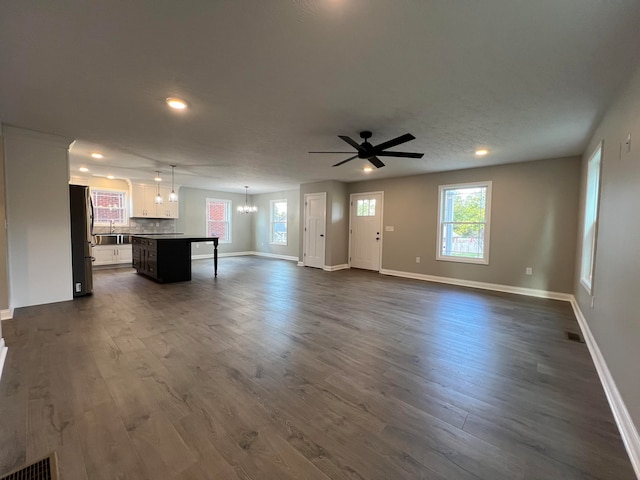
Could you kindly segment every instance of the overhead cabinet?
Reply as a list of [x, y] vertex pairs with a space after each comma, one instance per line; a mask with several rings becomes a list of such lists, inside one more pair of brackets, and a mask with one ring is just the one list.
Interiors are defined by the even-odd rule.
[[169, 196], [172, 189], [165, 187], [160, 187], [160, 193], [163, 199], [163, 204], [155, 204], [155, 198], [157, 194], [157, 185], [132, 184], [132, 206], [131, 217], [166, 218], [178, 218], [178, 202], [169, 202]]

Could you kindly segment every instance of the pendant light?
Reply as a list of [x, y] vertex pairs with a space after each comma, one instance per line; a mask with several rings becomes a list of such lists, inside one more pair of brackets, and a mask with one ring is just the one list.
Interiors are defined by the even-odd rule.
[[247, 214], [254, 213], [257, 211], [257, 207], [248, 204], [248, 186], [245, 186], [245, 204], [242, 206], [238, 206], [237, 211], [242, 214]]
[[161, 204], [163, 203], [163, 199], [160, 192], [160, 183], [161, 179], [159, 171], [156, 171], [156, 176], [154, 180], [157, 182], [157, 194], [155, 198], [155, 203], [157, 204]]
[[178, 196], [175, 192], [174, 177], [174, 170], [176, 166], [175, 165], [171, 165], [171, 169], [172, 178], [171, 185], [172, 189], [170, 194], [169, 197], [169, 202], [177, 202], [178, 200]]

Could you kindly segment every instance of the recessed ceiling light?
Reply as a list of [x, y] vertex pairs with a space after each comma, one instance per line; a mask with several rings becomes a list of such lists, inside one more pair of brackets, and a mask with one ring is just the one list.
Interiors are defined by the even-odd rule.
[[79, 171], [84, 172], [89, 172], [89, 169], [86, 167], [81, 167], [80, 166]]
[[370, 166], [365, 166], [363, 170], [365, 171], [363, 172], [367, 172], [367, 173], [372, 171], [374, 169]]
[[100, 159], [104, 158], [104, 155], [98, 152], [93, 152], [95, 153], [91, 153], [91, 157], [92, 157], [96, 159]]
[[166, 99], [166, 102], [170, 108], [181, 110], [187, 108], [187, 102], [179, 98], [174, 97], [170, 97]]
[[110, 179], [110, 180], [116, 178], [112, 175], [107, 175], [107, 178]]
[[484, 149], [480, 149], [475, 151], [475, 155], [479, 156], [483, 156], [488, 154], [488, 150]]

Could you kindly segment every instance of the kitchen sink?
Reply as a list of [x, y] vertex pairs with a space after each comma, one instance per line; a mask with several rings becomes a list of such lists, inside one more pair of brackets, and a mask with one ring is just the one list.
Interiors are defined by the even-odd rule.
[[131, 234], [99, 234], [94, 236], [94, 245], [112, 245], [131, 244]]

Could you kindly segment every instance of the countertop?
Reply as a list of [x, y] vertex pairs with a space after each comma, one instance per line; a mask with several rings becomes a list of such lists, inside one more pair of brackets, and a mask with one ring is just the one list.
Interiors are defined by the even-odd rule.
[[159, 240], [165, 240], [169, 241], [174, 240], [180, 240], [192, 242], [200, 242], [209, 241], [213, 242], [218, 237], [205, 237], [200, 235], [180, 234], [141, 234], [139, 235], [133, 234], [132, 237], [138, 237], [146, 239]]

